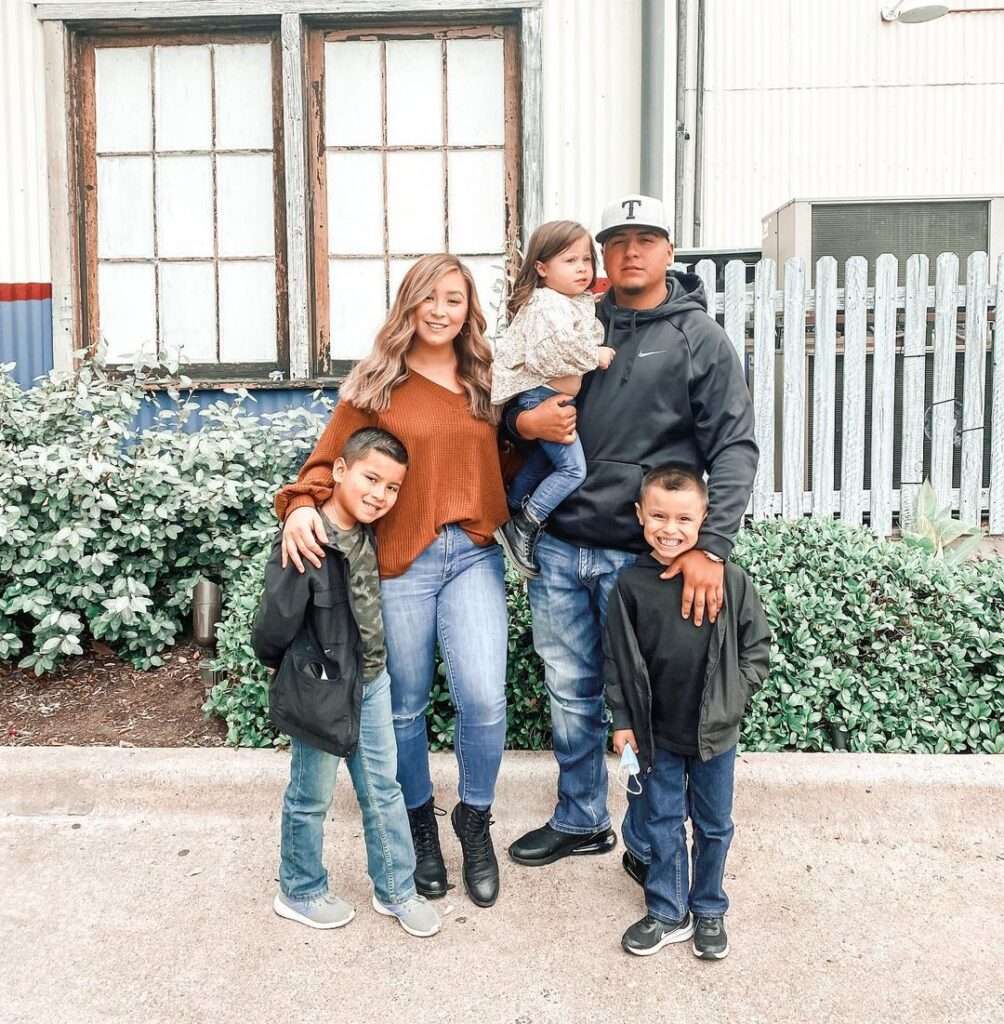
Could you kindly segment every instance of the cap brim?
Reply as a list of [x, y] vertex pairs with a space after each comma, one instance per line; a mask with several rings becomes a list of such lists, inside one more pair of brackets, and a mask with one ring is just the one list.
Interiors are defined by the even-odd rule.
[[662, 225], [645, 223], [632, 221], [633, 222], [620, 224], [603, 229], [596, 234], [595, 238], [596, 242], [602, 245], [610, 236], [620, 231], [630, 229], [639, 229], [652, 230], [663, 234], [668, 240], [670, 237], [668, 229]]

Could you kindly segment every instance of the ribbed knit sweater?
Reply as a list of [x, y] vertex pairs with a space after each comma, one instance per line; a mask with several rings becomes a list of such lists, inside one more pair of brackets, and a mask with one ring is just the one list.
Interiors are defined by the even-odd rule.
[[275, 512], [281, 521], [295, 508], [323, 505], [333, 490], [332, 465], [350, 434], [364, 426], [378, 426], [391, 432], [403, 442], [409, 452], [409, 469], [396, 503], [389, 513], [375, 523], [380, 575], [385, 579], [403, 574], [422, 551], [432, 543], [444, 525], [457, 523], [476, 544], [490, 544], [494, 530], [508, 518], [499, 456], [496, 426], [472, 416], [465, 393], [457, 394], [414, 372], [392, 392], [390, 407], [383, 413], [366, 413], [340, 400], [317, 444], [298, 475], [297, 482], [280, 489], [275, 498]]

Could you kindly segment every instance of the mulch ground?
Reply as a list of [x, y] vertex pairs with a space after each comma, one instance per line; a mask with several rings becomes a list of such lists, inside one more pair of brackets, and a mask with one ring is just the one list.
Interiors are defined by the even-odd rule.
[[96, 745], [161, 747], [222, 746], [227, 729], [219, 719], [206, 719], [201, 709], [205, 699], [205, 684], [200, 675], [200, 662], [210, 654], [192, 643], [181, 643], [163, 652], [164, 666], [140, 672], [118, 658], [108, 646], [93, 640], [82, 656], [71, 659], [50, 676], [39, 678], [30, 670], [0, 668], [0, 745]]

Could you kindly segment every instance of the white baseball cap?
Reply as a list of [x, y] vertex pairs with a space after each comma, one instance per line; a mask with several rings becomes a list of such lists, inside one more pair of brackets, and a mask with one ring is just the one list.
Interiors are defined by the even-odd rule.
[[604, 209], [601, 221], [601, 228], [596, 235], [596, 241], [601, 244], [612, 234], [619, 229], [630, 227], [655, 229], [671, 238], [663, 202], [656, 198], [640, 194], [630, 194], [622, 197]]

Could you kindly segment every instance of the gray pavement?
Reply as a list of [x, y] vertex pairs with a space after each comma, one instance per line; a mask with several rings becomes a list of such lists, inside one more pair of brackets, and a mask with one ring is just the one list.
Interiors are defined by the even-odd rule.
[[[720, 963], [700, 963], [683, 944], [646, 959], [629, 957], [619, 949], [620, 933], [643, 912], [640, 890], [621, 872], [619, 855], [571, 859], [538, 871], [502, 862], [502, 895], [495, 909], [479, 910], [457, 889], [437, 905], [447, 913], [442, 934], [416, 940], [370, 909], [359, 818], [346, 772], [340, 778], [326, 847], [334, 888], [358, 907], [357, 918], [345, 929], [321, 934], [277, 918], [269, 907], [275, 884], [279, 803], [288, 769], [288, 755], [273, 751], [0, 748], [0, 888], [0, 1022], [242, 1022], [275, 1021], [544, 1024], [601, 1020], [615, 1022], [980, 1022], [1004, 1022], [1004, 757], [901, 757], [874, 755], [744, 755], [738, 768], [737, 833], [728, 867], [732, 956]], [[495, 811], [497, 848], [548, 818], [557, 773], [551, 754], [506, 753]], [[437, 801], [448, 808], [454, 803], [456, 770], [452, 755], [434, 757]], [[459, 880], [459, 850], [445, 819], [444, 845], [452, 880]], [[620, 820], [623, 793], [612, 786], [612, 811]]]

